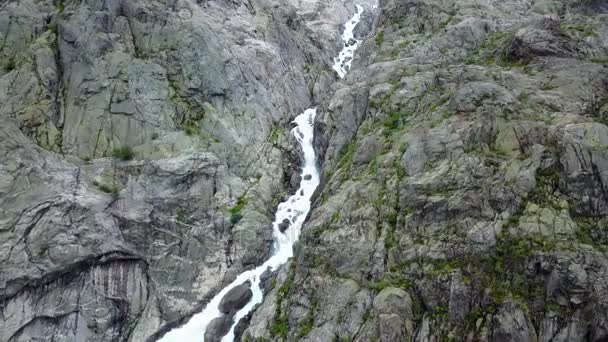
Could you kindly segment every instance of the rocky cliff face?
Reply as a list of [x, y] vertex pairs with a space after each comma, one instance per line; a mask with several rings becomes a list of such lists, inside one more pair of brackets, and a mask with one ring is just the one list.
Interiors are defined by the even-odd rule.
[[150, 340], [197, 310], [239, 272], [262, 262], [269, 252], [273, 208], [297, 181], [298, 153], [288, 135], [291, 119], [314, 101], [315, 96], [336, 79], [330, 68], [339, 38], [339, 26], [354, 10], [341, 2], [231, 1], [143, 1], [13, 0], [0, 3], [0, 152], [3, 158], [0, 169], [0, 341], [137, 341]]
[[606, 238], [608, 147], [606, 120], [608, 113], [608, 4], [604, 1], [406, 1], [381, 0], [380, 12], [345, 81], [334, 85], [335, 92], [319, 112], [316, 137], [324, 176], [293, 264], [280, 275], [278, 285], [254, 315], [245, 337], [311, 341], [437, 341], [441, 340], [542, 341], [599, 341], [608, 339], [608, 302]]
[[340, 25], [355, 11], [351, 2], [331, 1], [9, 0], [0, 5], [0, 153], [0, 341], [151, 341], [199, 309], [240, 271], [261, 263], [269, 253], [270, 224], [275, 206], [297, 183], [298, 152], [287, 134], [290, 120], [307, 106], [318, 105], [315, 140], [323, 177], [293, 262], [275, 275], [264, 301], [241, 329], [243, 340], [366, 341], [439, 340], [576, 341], [608, 339], [608, 235], [605, 228], [608, 211], [608, 4], [601, 0], [525, 0], [505, 1], [382, 0], [374, 16], [369, 1], [356, 37], [364, 39], [346, 79], [337, 82], [330, 65], [339, 45]]

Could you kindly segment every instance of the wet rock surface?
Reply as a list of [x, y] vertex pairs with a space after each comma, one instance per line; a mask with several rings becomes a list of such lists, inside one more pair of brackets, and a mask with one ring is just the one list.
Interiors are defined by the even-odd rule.
[[237, 311], [245, 305], [251, 299], [252, 295], [251, 287], [251, 283], [246, 282], [233, 288], [229, 291], [226, 294], [221, 300], [218, 307], [220, 311], [226, 314], [232, 313]]
[[220, 317], [216, 318], [209, 323], [205, 332], [204, 337], [205, 341], [212, 342], [220, 342], [223, 336], [227, 334], [232, 325], [233, 317], [232, 315], [225, 315]]
[[278, 226], [280, 232], [285, 232], [289, 227], [291, 223], [289, 219], [284, 219]]

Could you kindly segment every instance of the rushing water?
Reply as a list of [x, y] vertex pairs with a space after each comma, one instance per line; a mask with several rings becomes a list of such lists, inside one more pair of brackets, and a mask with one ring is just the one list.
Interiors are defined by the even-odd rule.
[[[253, 295], [249, 303], [236, 313], [230, 332], [221, 341], [234, 341], [234, 327], [239, 320], [250, 312], [252, 308], [263, 300], [263, 293], [259, 286], [260, 276], [269, 268], [273, 270], [286, 263], [293, 254], [293, 245], [298, 239], [302, 225], [310, 209], [310, 199], [319, 183], [319, 173], [316, 166], [316, 159], [313, 144], [313, 126], [316, 113], [316, 109], [312, 108], [297, 116], [294, 121], [296, 125], [292, 132], [300, 143], [304, 156], [304, 163], [302, 169], [300, 188], [286, 201], [279, 204], [273, 226], [274, 247], [272, 257], [259, 267], [242, 273], [230, 284], [221, 291], [208, 303], [203, 311], [195, 315], [184, 325], [169, 332], [159, 340], [163, 342], [178, 342], [201, 341], [207, 326], [212, 320], [223, 315], [218, 308], [218, 304], [227, 292], [246, 281], [250, 281]], [[285, 232], [281, 233], [278, 226], [286, 218], [292, 223]]]
[[[298, 190], [287, 200], [279, 204], [273, 224], [273, 233], [274, 243], [272, 256], [263, 264], [255, 269], [243, 272], [230, 284], [221, 291], [208, 303], [203, 311], [195, 315], [184, 325], [170, 331], [161, 338], [159, 342], [190, 342], [204, 340], [204, 335], [207, 327], [212, 320], [223, 315], [218, 308], [221, 299], [233, 288], [247, 281], [251, 282], [250, 288], [253, 293], [251, 300], [235, 314], [231, 328], [227, 335], [223, 337], [222, 342], [232, 342], [234, 338], [234, 329], [237, 323], [252, 310], [254, 306], [262, 302], [263, 298], [263, 293], [259, 286], [261, 276], [267, 269], [276, 270], [293, 256], [293, 245], [298, 240], [303, 223], [310, 209], [310, 199], [319, 183], [319, 174], [316, 164], [316, 158], [313, 143], [314, 121], [316, 114], [316, 107], [306, 110], [294, 119], [296, 127], [291, 131], [300, 144], [304, 155], [300, 186]], [[357, 12], [345, 25], [345, 30], [342, 36], [344, 47], [336, 59], [333, 67], [338, 73], [341, 78], [345, 76], [351, 64], [354, 53], [360, 42], [354, 39], [353, 31], [360, 19], [363, 9], [360, 5], [356, 5]], [[287, 218], [290, 223], [289, 228], [281, 234], [279, 226]]]
[[345, 28], [343, 34], [342, 33], [343, 48], [339, 54], [334, 60], [333, 68], [342, 79], [344, 77], [350, 68], [355, 51], [358, 47], [361, 41], [354, 38], [354, 30], [361, 18], [361, 14], [363, 13], [363, 7], [359, 5], [356, 5], [357, 11], [350, 20], [345, 23]]

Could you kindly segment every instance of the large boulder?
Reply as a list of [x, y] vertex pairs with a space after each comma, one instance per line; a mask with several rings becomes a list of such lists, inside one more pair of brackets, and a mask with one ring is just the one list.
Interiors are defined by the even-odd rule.
[[248, 281], [240, 285], [236, 286], [229, 291], [224, 296], [221, 300], [218, 307], [220, 311], [226, 314], [232, 313], [237, 311], [246, 305], [254, 294], [250, 288], [252, 284]]
[[220, 342], [224, 336], [228, 333], [232, 325], [233, 319], [233, 315], [224, 315], [214, 319], [209, 323], [205, 332], [204, 339], [205, 337], [205, 342]]

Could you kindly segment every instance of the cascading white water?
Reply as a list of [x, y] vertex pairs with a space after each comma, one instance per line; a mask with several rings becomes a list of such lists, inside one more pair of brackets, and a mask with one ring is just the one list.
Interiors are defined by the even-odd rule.
[[345, 28], [343, 34], [342, 33], [343, 48], [339, 54], [334, 60], [333, 68], [342, 79], [344, 77], [350, 68], [355, 51], [358, 47], [361, 41], [354, 38], [354, 30], [361, 18], [361, 14], [363, 13], [363, 7], [359, 5], [356, 5], [357, 11], [350, 20], [345, 23]]
[[[304, 155], [300, 186], [298, 190], [286, 201], [279, 204], [273, 224], [273, 236], [274, 240], [273, 255], [263, 264], [255, 269], [243, 272], [230, 284], [221, 291], [208, 303], [203, 311], [193, 316], [186, 324], [168, 332], [158, 342], [191, 342], [204, 340], [204, 336], [207, 327], [211, 321], [223, 315], [218, 308], [221, 299], [233, 288], [247, 281], [251, 282], [250, 289], [254, 293], [249, 302], [235, 314], [230, 331], [223, 337], [222, 342], [232, 342], [234, 338], [234, 330], [237, 323], [252, 310], [254, 306], [262, 302], [263, 298], [263, 293], [259, 286], [260, 282], [260, 277], [267, 269], [276, 270], [293, 256], [293, 245], [298, 240], [303, 223], [310, 209], [310, 199], [319, 183], [319, 172], [316, 166], [316, 158], [313, 146], [314, 121], [316, 114], [316, 108], [311, 108], [306, 110], [294, 119], [296, 126], [292, 131], [300, 144]], [[338, 73], [343, 78], [350, 67], [354, 53], [360, 43], [357, 39], [353, 45], [349, 43], [354, 37], [353, 31], [360, 19], [363, 7], [356, 5], [357, 12], [345, 25], [345, 30], [342, 36], [344, 47], [337, 58], [333, 67]], [[278, 226], [287, 218], [291, 224], [287, 230], [281, 233]]]
[[[319, 173], [316, 166], [316, 159], [313, 144], [313, 134], [316, 109], [311, 107], [295, 118], [296, 127], [292, 131], [301, 145], [304, 156], [304, 163], [302, 169], [300, 188], [286, 201], [279, 204], [273, 226], [274, 247], [272, 257], [259, 267], [242, 273], [230, 284], [221, 291], [210, 301], [202, 312], [195, 315], [184, 325], [165, 334], [159, 341], [166, 342], [185, 342], [202, 340], [207, 326], [214, 319], [223, 315], [218, 308], [219, 303], [226, 293], [235, 287], [247, 281], [251, 281], [251, 288], [253, 295], [249, 303], [239, 310], [234, 317], [233, 324], [229, 332], [221, 341], [234, 341], [234, 328], [240, 319], [248, 314], [252, 308], [263, 300], [263, 293], [259, 286], [261, 275], [269, 268], [273, 270], [286, 263], [293, 254], [293, 244], [298, 240], [302, 225], [310, 209], [310, 200], [312, 195], [319, 183]], [[292, 223], [285, 232], [281, 233], [278, 226], [286, 218]]]

